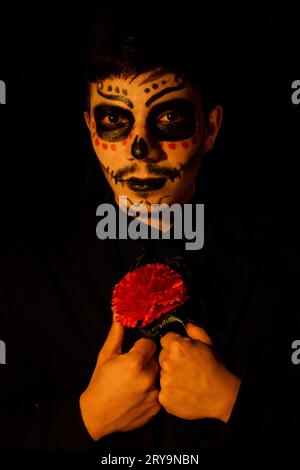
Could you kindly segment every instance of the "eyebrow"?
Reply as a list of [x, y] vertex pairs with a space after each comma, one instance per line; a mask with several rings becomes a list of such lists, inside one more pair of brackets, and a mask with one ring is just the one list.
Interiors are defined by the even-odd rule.
[[153, 95], [146, 101], [145, 106], [148, 107], [155, 101], [162, 97], [163, 96], [174, 91], [177, 91], [182, 89], [186, 86], [185, 82], [181, 82], [181, 83], [177, 85], [172, 87], [168, 87]]
[[130, 101], [127, 97], [120, 95], [108, 94], [103, 92], [98, 83], [97, 88], [97, 93], [101, 96], [107, 99], [116, 101], [120, 101], [122, 102], [131, 109], [135, 108], [134, 107], [134, 106], [131, 100]]

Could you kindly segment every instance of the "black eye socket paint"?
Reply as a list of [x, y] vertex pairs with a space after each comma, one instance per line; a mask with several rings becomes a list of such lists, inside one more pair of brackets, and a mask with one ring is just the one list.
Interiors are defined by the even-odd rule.
[[97, 105], [94, 109], [94, 116], [96, 124], [96, 130], [99, 137], [105, 141], [112, 142], [121, 141], [128, 137], [132, 129], [134, 123], [134, 119], [133, 115], [130, 111], [118, 106], [108, 105], [102, 104], [104, 105]]
[[150, 131], [155, 138], [160, 141], [168, 141], [172, 142], [186, 139], [191, 137], [195, 134], [196, 128], [196, 124], [195, 109], [191, 102], [185, 99], [176, 99], [161, 103], [152, 108], [147, 118], [147, 125]]

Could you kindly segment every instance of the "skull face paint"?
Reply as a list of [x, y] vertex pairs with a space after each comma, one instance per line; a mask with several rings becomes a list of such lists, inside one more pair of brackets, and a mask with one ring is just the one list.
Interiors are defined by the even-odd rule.
[[195, 187], [195, 178], [200, 167], [204, 150], [203, 145], [205, 141], [206, 122], [204, 117], [200, 91], [190, 83], [186, 83], [172, 73], [165, 74], [158, 79], [153, 79], [149, 72], [135, 77], [112, 77], [97, 83], [90, 83], [90, 102], [91, 116], [86, 118], [91, 131], [94, 149], [105, 176], [113, 191], [117, 202], [120, 196], [127, 196], [131, 203], [139, 203], [143, 200], [145, 204], [162, 203], [186, 202], [192, 197]]
[[94, 117], [96, 125], [96, 130], [99, 137], [104, 141], [110, 142], [114, 142], [126, 139], [130, 133], [132, 129], [134, 121], [134, 118], [131, 112], [118, 106], [113, 106], [104, 104], [100, 104], [95, 107], [94, 112]]
[[174, 100], [163, 102], [153, 107], [149, 113], [147, 120], [147, 124], [150, 131], [155, 138], [160, 141], [183, 141], [194, 136], [195, 135], [196, 127], [195, 110], [193, 105], [188, 100], [182, 99], [174, 99]]

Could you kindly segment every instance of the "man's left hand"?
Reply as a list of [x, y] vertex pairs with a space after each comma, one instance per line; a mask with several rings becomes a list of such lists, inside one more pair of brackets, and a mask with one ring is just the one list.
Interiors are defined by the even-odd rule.
[[162, 349], [159, 356], [159, 363], [161, 368], [159, 401], [167, 412], [180, 418], [191, 420], [209, 418], [219, 419], [224, 422], [228, 421], [238, 394], [241, 380], [225, 367], [216, 357], [211, 346], [212, 342], [205, 331], [193, 324], [187, 323], [187, 338], [172, 332], [166, 334], [161, 340]]

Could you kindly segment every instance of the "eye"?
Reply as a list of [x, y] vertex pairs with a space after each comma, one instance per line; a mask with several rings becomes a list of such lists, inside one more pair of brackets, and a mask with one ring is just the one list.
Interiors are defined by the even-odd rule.
[[111, 128], [122, 127], [127, 125], [129, 121], [128, 118], [126, 118], [117, 113], [109, 113], [101, 119], [102, 124], [107, 127]]
[[152, 135], [159, 141], [168, 141], [173, 142], [185, 139], [192, 136], [195, 132], [196, 123], [195, 108], [193, 103], [186, 99], [177, 98], [169, 101], [156, 104], [150, 111], [147, 117], [147, 125]]
[[183, 116], [178, 113], [174, 111], [171, 111], [167, 112], [158, 117], [158, 122], [163, 124], [176, 123], [182, 121], [184, 118], [184, 116]]

